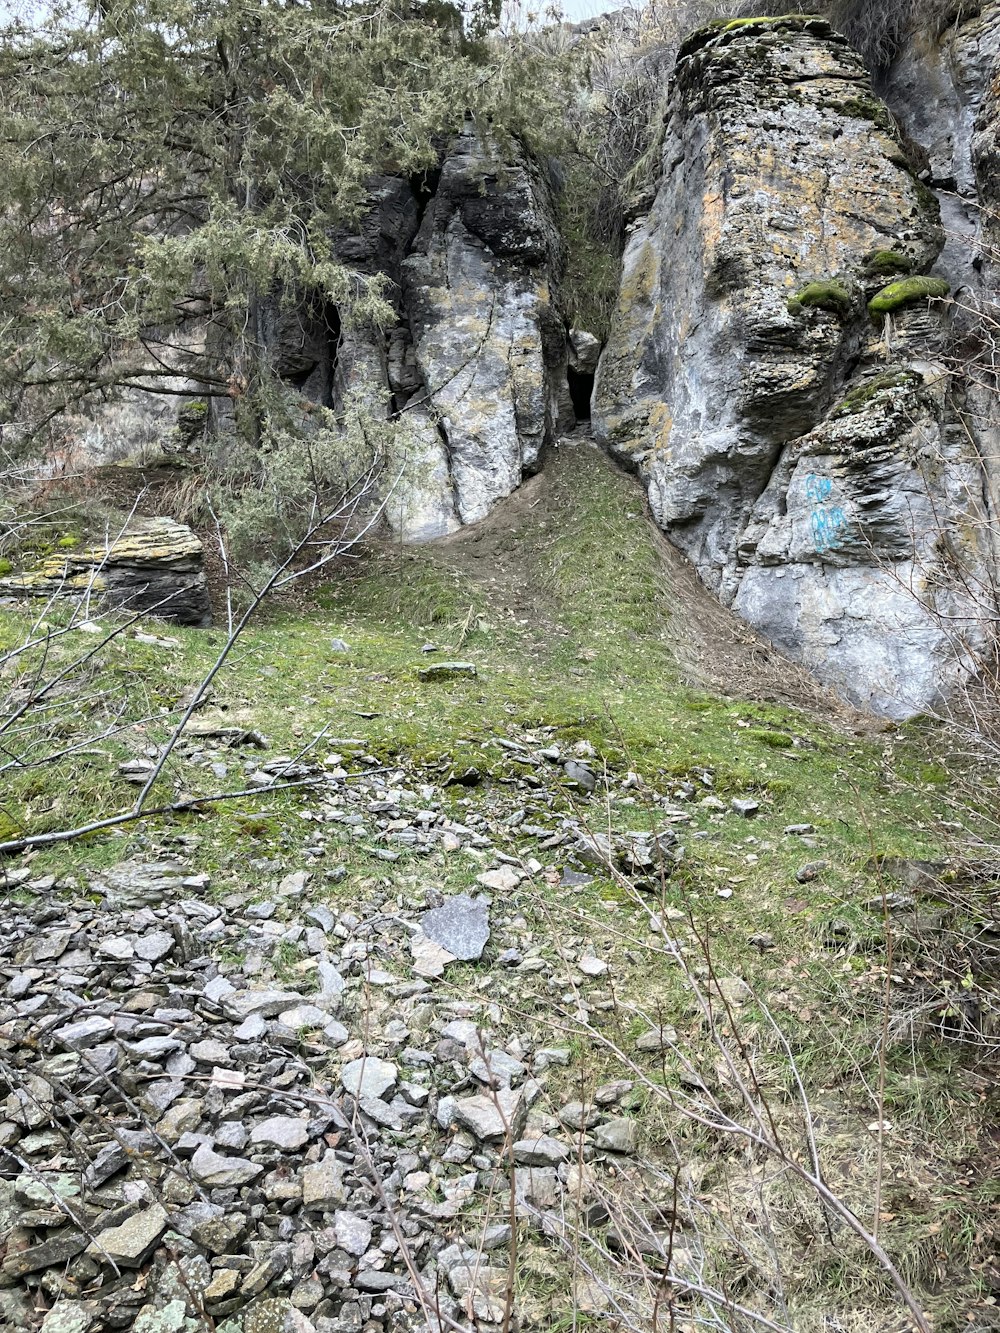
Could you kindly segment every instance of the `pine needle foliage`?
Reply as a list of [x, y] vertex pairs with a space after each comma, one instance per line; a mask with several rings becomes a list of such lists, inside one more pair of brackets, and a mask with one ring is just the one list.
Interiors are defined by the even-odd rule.
[[341, 324], [388, 317], [384, 281], [349, 270], [337, 259], [330, 234], [362, 216], [371, 180], [378, 171], [412, 176], [436, 165], [442, 139], [469, 113], [511, 128], [513, 102], [510, 63], [488, 51], [484, 38], [496, 21], [498, 0], [480, 0], [462, 13], [442, 0], [311, 0], [97, 0], [91, 10], [56, 0], [0, 27], [0, 443], [9, 455], [58, 433], [59, 414], [132, 386], [167, 395], [189, 392], [192, 377], [205, 395], [253, 405], [268, 376], [261, 355], [261, 303], [281, 291], [335, 308]]

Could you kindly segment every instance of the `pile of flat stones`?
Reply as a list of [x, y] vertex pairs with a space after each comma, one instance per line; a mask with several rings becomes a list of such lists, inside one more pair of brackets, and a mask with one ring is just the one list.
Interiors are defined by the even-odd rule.
[[[0, 1326], [63, 1333], [134, 1328], [139, 1333], [381, 1333], [385, 1330], [501, 1327], [509, 1320], [511, 1223], [532, 1228], [541, 1244], [564, 1245], [573, 1226], [607, 1223], [602, 1184], [643, 1169], [636, 1121], [628, 1113], [632, 1083], [620, 1078], [567, 1103], [571, 1051], [543, 1024], [546, 1011], [586, 1024], [613, 1007], [613, 964], [588, 935], [533, 928], [517, 905], [533, 876], [578, 893], [599, 874], [616, 875], [641, 888], [662, 877], [684, 852], [675, 827], [692, 822], [683, 802], [714, 800], [691, 784], [643, 801], [663, 814], [658, 831], [595, 835], [581, 810], [554, 795], [555, 782], [575, 783], [582, 803], [598, 768], [585, 744], [567, 756], [537, 737], [506, 745], [528, 776], [494, 801], [443, 793], [444, 786], [478, 784], [477, 772], [428, 776], [384, 766], [349, 739], [328, 757], [262, 756], [263, 736], [205, 720], [184, 741], [183, 759], [242, 785], [309, 778], [295, 833], [301, 870], [251, 858], [259, 892], [230, 891], [193, 869], [199, 834], [179, 834], [97, 876], [38, 876], [28, 860], [0, 864], [5, 929], [0, 940]], [[390, 869], [353, 887], [341, 856], [358, 845], [375, 864], [409, 855], [469, 858], [475, 887], [448, 897]], [[659, 1060], [676, 1034], [654, 1025], [634, 1042], [638, 1057]], [[578, 1310], [603, 1311], [610, 1298], [591, 1277], [575, 1296]], [[524, 1299], [515, 1312], [521, 1327], [545, 1326], [544, 1314]], [[628, 805], [638, 778], [614, 778], [616, 800]], [[122, 781], [142, 781], [149, 766], [139, 754]]]
[[[511, 1188], [515, 1214], [544, 1235], [560, 1232], [583, 1181], [602, 1169], [619, 1171], [637, 1148], [636, 1124], [617, 1105], [631, 1087], [625, 1081], [602, 1088], [590, 1105], [553, 1106], [544, 1093], [547, 1077], [570, 1059], [567, 1047], [542, 1047], [525, 1032], [493, 1038], [502, 1018], [498, 1004], [461, 1001], [436, 978], [483, 955], [496, 914], [488, 890], [400, 904], [396, 897], [347, 911], [312, 902], [309, 871], [287, 875], [266, 902], [214, 897], [211, 885], [176, 858], [128, 862], [86, 884], [31, 877], [30, 867], [7, 870], [7, 910], [0, 957], [0, 1325], [66, 1333], [135, 1328], [140, 1333], [269, 1333], [273, 1329], [338, 1333], [426, 1327], [430, 1308], [441, 1327], [502, 1324], [507, 1293]], [[608, 965], [571, 938], [562, 954], [582, 987], [595, 986]], [[521, 935], [521, 949], [498, 949], [512, 978], [545, 969]], [[300, 946], [291, 975], [274, 971], [274, 953], [289, 938]], [[496, 861], [479, 878], [509, 884], [513, 867]]]

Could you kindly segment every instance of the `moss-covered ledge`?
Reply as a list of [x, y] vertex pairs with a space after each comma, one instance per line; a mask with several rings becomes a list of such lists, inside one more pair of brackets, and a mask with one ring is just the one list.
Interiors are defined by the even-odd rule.
[[951, 290], [948, 282], [944, 279], [923, 275], [915, 275], [892, 282], [883, 288], [868, 302], [868, 310], [874, 317], [881, 318], [906, 306], [934, 299], [940, 299], [948, 296]]
[[710, 21], [691, 32], [680, 45], [677, 56], [678, 61], [696, 53], [717, 38], [744, 35], [754, 36], [773, 31], [808, 31], [818, 36], [828, 37], [835, 34], [829, 21], [821, 15], [802, 13], [789, 13], [775, 16], [754, 16], [738, 18], [721, 18]]

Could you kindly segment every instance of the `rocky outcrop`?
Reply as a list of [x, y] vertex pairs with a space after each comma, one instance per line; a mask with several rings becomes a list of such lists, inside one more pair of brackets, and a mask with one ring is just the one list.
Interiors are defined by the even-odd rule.
[[122, 610], [147, 613], [178, 624], [209, 625], [212, 616], [203, 565], [204, 552], [200, 541], [189, 528], [168, 518], [134, 519], [125, 530], [105, 544], [60, 551], [45, 557], [41, 562], [0, 580], [0, 597], [65, 598], [88, 601], [101, 610]]
[[[335, 257], [356, 275], [358, 292], [371, 284], [395, 314], [387, 326], [343, 315], [334, 304], [313, 294], [279, 289], [252, 308], [255, 336], [284, 388], [280, 411], [307, 436], [317, 420], [312, 404], [347, 415], [360, 405], [377, 418], [393, 418], [398, 457], [389, 458], [384, 498], [390, 526], [403, 540], [418, 542], [442, 536], [484, 517], [539, 467], [562, 403], [563, 418], [571, 418], [572, 405], [567, 385], [567, 338], [554, 298], [561, 264], [561, 247], [549, 184], [542, 170], [517, 146], [486, 143], [471, 122], [442, 151], [440, 165], [420, 178], [380, 175], [369, 182], [367, 209], [354, 229], [338, 228], [330, 237]], [[177, 413], [139, 395], [144, 444], [163, 445], [177, 433]], [[240, 430], [228, 397], [209, 397], [204, 423], [208, 434], [239, 449]], [[134, 452], [140, 432], [134, 425], [128, 433], [128, 453]]]
[[851, 700], [892, 716], [907, 716], [936, 703], [943, 688], [969, 668], [982, 639], [978, 608], [954, 562], [981, 573], [984, 518], [979, 456], [952, 407], [942, 355], [945, 331], [941, 306], [928, 302], [949, 284], [924, 280], [945, 243], [937, 205], [854, 51], [821, 19], [785, 18], [713, 24], [691, 36], [679, 53], [669, 100], [661, 181], [652, 210], [634, 229], [626, 247], [619, 307], [597, 377], [593, 417], [599, 441], [641, 473], [655, 519], [692, 560], [705, 582], [778, 645]]
[[[491, 161], [476, 131], [469, 125], [449, 153], [411, 254], [403, 263], [403, 297], [408, 316], [419, 407], [438, 427], [434, 449], [426, 431], [423, 463], [433, 484], [423, 486], [428, 500], [437, 497], [429, 523], [426, 499], [407, 522], [408, 535], [425, 536], [482, 518], [539, 466], [543, 448], [551, 435], [556, 409], [555, 377], [564, 362], [565, 336], [552, 305], [552, 283], [558, 263], [559, 241], [547, 188], [539, 172], [520, 153], [506, 162]], [[450, 500], [454, 518], [445, 517]]]
[[[404, 180], [389, 177], [374, 183], [371, 208], [357, 232], [335, 237], [337, 256], [361, 274], [385, 278], [399, 321], [387, 331], [365, 325], [337, 328], [331, 377], [333, 406], [359, 393], [398, 419], [401, 458], [393, 461], [387, 511], [392, 527], [406, 541], [437, 538], [484, 517], [538, 467], [556, 417], [558, 384], [565, 381], [566, 341], [551, 295], [559, 266], [560, 246], [549, 190], [540, 170], [515, 146], [502, 155], [494, 145], [485, 144], [470, 122], [444, 154], [440, 170], [415, 190]], [[309, 328], [296, 326], [281, 339], [280, 347], [310, 347]], [[307, 393], [322, 380], [311, 367], [302, 386]]]

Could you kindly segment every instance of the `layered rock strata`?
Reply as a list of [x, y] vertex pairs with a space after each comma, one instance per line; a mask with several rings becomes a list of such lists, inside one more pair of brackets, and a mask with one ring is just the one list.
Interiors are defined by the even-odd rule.
[[167, 518], [134, 519], [127, 529], [103, 544], [55, 552], [37, 563], [0, 580], [0, 597], [23, 598], [70, 598], [80, 602], [91, 602], [95, 610], [123, 610], [146, 613], [181, 624], [208, 625], [211, 621], [210, 601], [203, 566], [204, 552], [200, 541], [189, 527]]
[[661, 180], [652, 209], [634, 228], [626, 248], [618, 309], [597, 376], [593, 414], [598, 439], [614, 454], [640, 471], [656, 521], [691, 558], [705, 582], [775, 643], [857, 704], [900, 718], [932, 706], [970, 670], [983, 645], [981, 600], [988, 595], [988, 522], [977, 449], [955, 408], [945, 361], [944, 281], [925, 280], [945, 244], [938, 205], [856, 54], [822, 19], [783, 18], [715, 24], [694, 34], [680, 50], [669, 97]]

